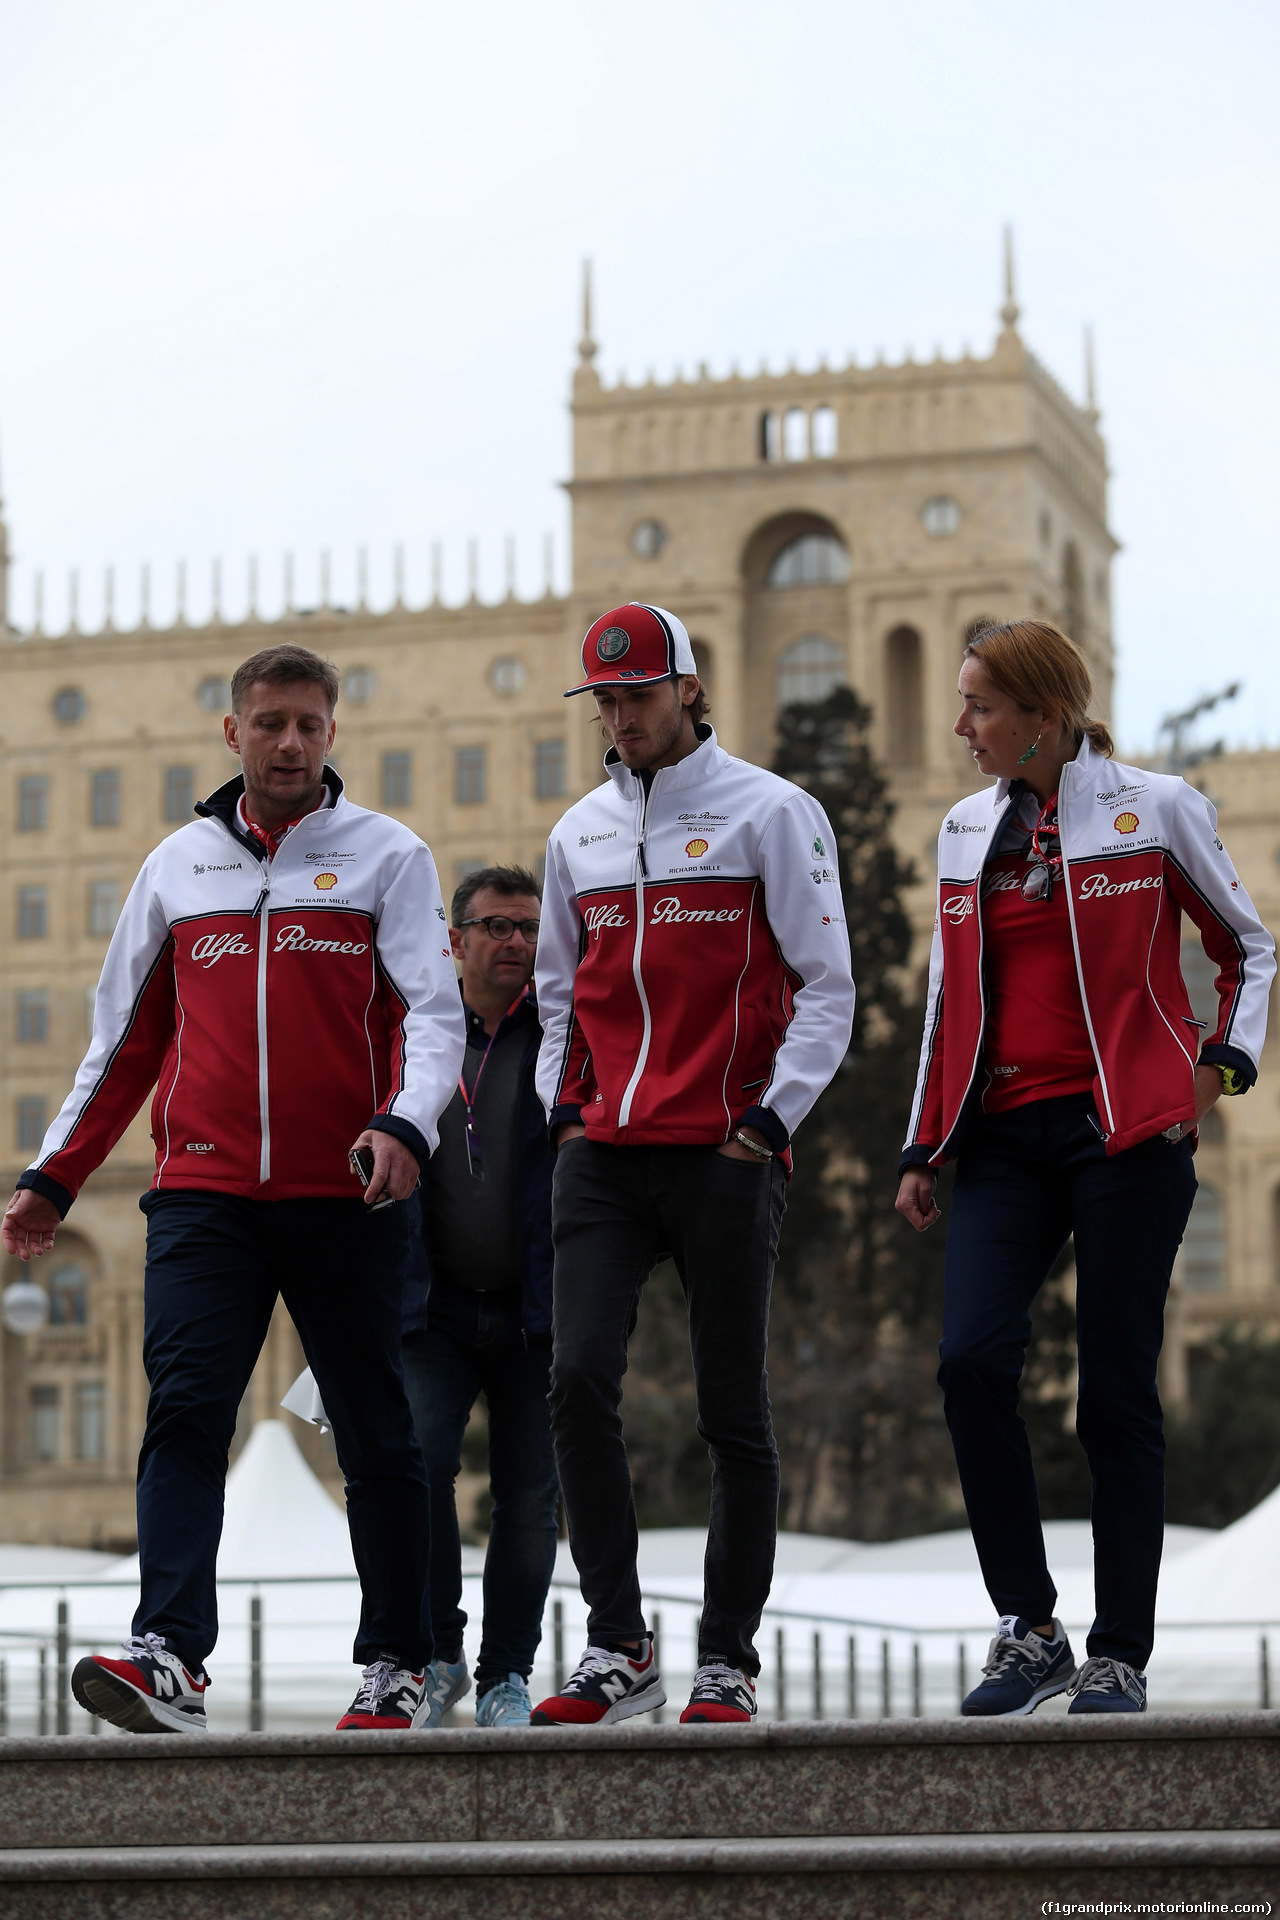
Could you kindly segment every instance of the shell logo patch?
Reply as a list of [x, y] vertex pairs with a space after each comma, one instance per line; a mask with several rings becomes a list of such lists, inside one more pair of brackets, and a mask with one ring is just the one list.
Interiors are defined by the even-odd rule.
[[700, 857], [708, 851], [709, 843], [705, 838], [695, 838], [687, 842], [685, 851], [687, 856], [694, 857]]
[[1140, 824], [1139, 817], [1131, 811], [1126, 811], [1119, 814], [1114, 821], [1114, 829], [1121, 834], [1128, 835], [1134, 833]]
[[324, 891], [331, 890], [337, 883], [337, 877], [334, 873], [325, 872], [316, 875], [313, 882], [315, 888]]

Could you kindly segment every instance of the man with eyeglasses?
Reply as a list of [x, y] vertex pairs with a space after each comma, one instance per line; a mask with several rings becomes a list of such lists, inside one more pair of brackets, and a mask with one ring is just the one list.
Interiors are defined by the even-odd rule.
[[540, 914], [540, 889], [534, 876], [523, 868], [495, 866], [467, 875], [453, 896], [450, 938], [460, 970], [468, 1043], [458, 1086], [440, 1121], [440, 1144], [423, 1177], [421, 1239], [406, 1288], [402, 1357], [405, 1381], [427, 1467], [432, 1507], [429, 1590], [435, 1652], [429, 1686], [432, 1727], [472, 1686], [463, 1653], [461, 1545], [455, 1494], [467, 1421], [481, 1391], [487, 1404], [491, 1509], [485, 1570], [482, 1641], [475, 1674], [478, 1726], [501, 1727], [529, 1724], [528, 1686], [556, 1553], [558, 1488], [547, 1401], [551, 1352], [551, 1151], [534, 1076], [542, 1034], [531, 984]]

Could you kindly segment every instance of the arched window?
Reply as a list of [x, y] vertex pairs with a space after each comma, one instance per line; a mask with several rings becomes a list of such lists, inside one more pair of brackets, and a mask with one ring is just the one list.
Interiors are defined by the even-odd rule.
[[783, 420], [783, 445], [785, 458], [790, 461], [802, 461], [809, 458], [809, 423], [807, 413], [801, 408], [795, 407], [787, 410]]
[[832, 406], [821, 406], [814, 411], [811, 421], [812, 454], [814, 458], [825, 459], [834, 457], [838, 450], [838, 415]]
[[886, 641], [886, 662], [887, 745], [890, 764], [898, 766], [918, 766], [923, 757], [922, 673], [920, 636], [914, 628], [905, 625], [892, 630]]
[[847, 580], [849, 571], [849, 556], [844, 546], [834, 535], [825, 533], [811, 533], [803, 535], [784, 546], [771, 563], [767, 576], [769, 586], [779, 588], [816, 585], [840, 584]]
[[1226, 1283], [1225, 1243], [1222, 1196], [1219, 1189], [1211, 1183], [1200, 1181], [1180, 1250], [1179, 1261], [1182, 1283], [1188, 1292], [1207, 1293], [1224, 1291]]
[[86, 1325], [88, 1318], [88, 1280], [85, 1272], [78, 1264], [66, 1263], [57, 1267], [50, 1276], [49, 1289], [51, 1302], [50, 1325], [66, 1327]]
[[822, 635], [811, 634], [794, 641], [777, 657], [776, 686], [779, 707], [796, 702], [815, 702], [823, 700], [837, 687], [848, 680], [844, 651]]

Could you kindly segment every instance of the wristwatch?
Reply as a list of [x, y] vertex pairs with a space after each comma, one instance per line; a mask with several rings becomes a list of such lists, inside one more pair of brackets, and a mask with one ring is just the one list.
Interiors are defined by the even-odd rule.
[[1229, 1098], [1243, 1093], [1246, 1089], [1238, 1070], [1230, 1066], [1218, 1064], [1218, 1068], [1222, 1081], [1223, 1094]]
[[733, 1137], [736, 1143], [747, 1149], [755, 1156], [762, 1161], [767, 1161], [773, 1158], [773, 1150], [753, 1140], [740, 1129], [735, 1132]]

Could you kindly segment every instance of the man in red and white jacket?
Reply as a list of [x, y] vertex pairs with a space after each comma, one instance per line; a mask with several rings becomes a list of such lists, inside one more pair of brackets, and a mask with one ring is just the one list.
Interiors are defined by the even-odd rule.
[[[402, 824], [352, 805], [325, 758], [333, 742], [338, 672], [304, 647], [279, 646], [252, 657], [234, 675], [226, 737], [244, 772], [149, 855], [130, 893], [101, 971], [91, 1043], [72, 1090], [4, 1216], [3, 1245], [24, 1260], [47, 1250], [84, 1180], [102, 1163], [153, 1088], [154, 1183], [140, 1204], [148, 1219], [143, 1358], [151, 1390], [137, 1489], [142, 1594], [124, 1660], [92, 1655], [75, 1668], [74, 1694], [86, 1709], [133, 1731], [203, 1729], [204, 1662], [217, 1637], [215, 1570], [228, 1451], [239, 1406], [280, 1294], [288, 1307], [333, 1423], [364, 1605], [354, 1653], [366, 1676], [343, 1726], [405, 1728], [427, 1718], [426, 1673], [432, 1650], [425, 1601], [429, 1527], [425, 1469], [414, 1435], [399, 1360], [401, 1291], [408, 1244], [403, 1202], [438, 1139], [437, 1120], [455, 1088], [466, 1040], [441, 895], [430, 850]], [[349, 1156], [365, 1148], [373, 1169], [363, 1196]]]
[[754, 1716], [755, 1632], [771, 1584], [779, 1479], [765, 1380], [768, 1305], [792, 1134], [837, 1069], [850, 1043], [854, 995], [833, 832], [818, 802], [791, 782], [726, 754], [700, 716], [705, 705], [686, 628], [666, 610], [633, 603], [598, 618], [583, 641], [583, 682], [569, 693], [593, 692], [609, 746], [606, 781], [566, 813], [549, 840], [536, 978], [544, 1035], [537, 1080], [558, 1148], [553, 1198], [554, 1282], [553, 1432], [573, 1554], [590, 1611], [588, 1651], [564, 1690], [534, 1711], [535, 1725], [614, 1721], [662, 1704], [665, 1698], [641, 1610], [634, 1499], [618, 1410], [629, 1336], [645, 1279], [664, 1253], [674, 1257], [687, 1298], [700, 1423], [714, 1466], [698, 1676], [684, 1720], [748, 1720]]
[[[1120, 764], [1098, 752], [1086, 735], [1075, 758], [1063, 768], [1057, 808], [1065, 891], [1077, 982], [1093, 1054], [1095, 1103], [1108, 1155], [1175, 1128], [1196, 1123], [1195, 1067], [1220, 1069], [1230, 1093], [1245, 1092], [1256, 1080], [1275, 965], [1273, 939], [1260, 921], [1217, 832], [1212, 804], [1182, 779]], [[927, 1008], [916, 1090], [901, 1166], [938, 1165], [953, 1158], [986, 1089], [982, 874], [1017, 803], [1003, 779], [952, 807], [938, 837], [939, 888]], [[1218, 1017], [1212, 1031], [1202, 1036], [1180, 970], [1181, 915], [1192, 921], [1217, 972]]]

